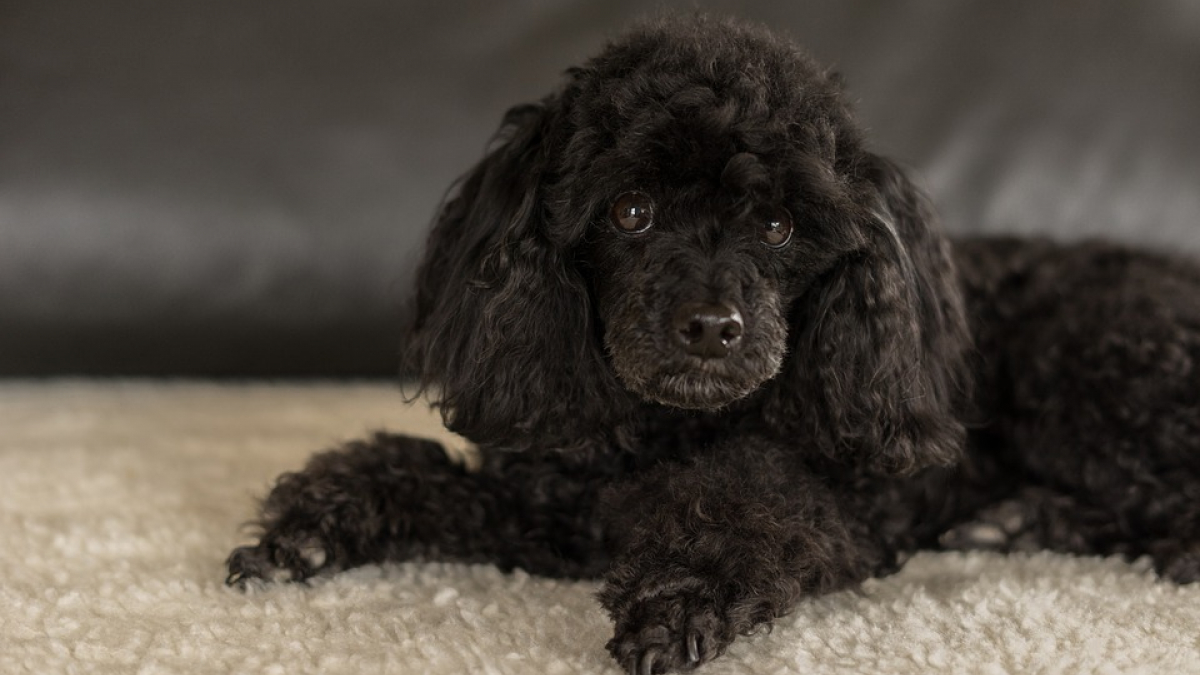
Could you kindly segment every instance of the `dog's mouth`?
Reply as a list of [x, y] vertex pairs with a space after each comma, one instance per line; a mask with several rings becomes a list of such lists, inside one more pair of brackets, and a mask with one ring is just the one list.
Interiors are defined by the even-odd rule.
[[773, 375], [773, 371], [763, 377], [754, 377], [723, 375], [712, 371], [705, 362], [690, 370], [668, 370], [654, 374], [636, 383], [626, 382], [630, 389], [649, 401], [676, 408], [711, 411], [722, 408], [749, 395]]

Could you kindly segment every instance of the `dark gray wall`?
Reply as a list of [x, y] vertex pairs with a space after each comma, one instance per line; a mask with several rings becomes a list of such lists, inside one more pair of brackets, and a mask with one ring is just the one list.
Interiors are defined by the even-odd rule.
[[[549, 92], [563, 68], [584, 58], [649, 5], [635, 2], [425, 2], [246, 0], [99, 2], [91, 0], [1, 0], [0, 5], [0, 374], [389, 375], [394, 369], [400, 303], [429, 220], [450, 181], [478, 158], [505, 107]], [[1193, 2], [1016, 2], [730, 2], [666, 3], [746, 16], [787, 32], [844, 73], [880, 149], [916, 167], [954, 232], [1020, 231], [1070, 238], [1099, 235], [1200, 252], [1200, 4]]]

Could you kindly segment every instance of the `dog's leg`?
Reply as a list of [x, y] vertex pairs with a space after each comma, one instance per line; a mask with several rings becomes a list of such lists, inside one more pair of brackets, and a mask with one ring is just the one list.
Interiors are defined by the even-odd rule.
[[438, 443], [404, 436], [380, 434], [314, 457], [303, 471], [283, 475], [262, 504], [260, 540], [254, 545], [235, 549], [227, 561], [230, 584], [243, 584], [247, 579], [299, 580], [364, 564], [417, 558], [492, 563], [506, 569], [518, 567], [547, 576], [594, 577], [605, 567], [600, 532], [592, 518], [594, 498], [607, 470], [566, 454], [484, 452], [481, 467], [474, 471], [450, 459]]
[[601, 497], [601, 513], [613, 558], [599, 598], [617, 625], [607, 649], [631, 673], [656, 673], [692, 668], [721, 654], [737, 635], [749, 633], [786, 613], [803, 597], [839, 589], [858, 582], [886, 566], [886, 556], [861, 525], [847, 521], [832, 491], [798, 467], [786, 452], [765, 441], [744, 438], [738, 443], [719, 446], [706, 456], [686, 463], [665, 465], [611, 489]]
[[1111, 549], [1101, 550], [1091, 542], [1121, 541], [1121, 525], [1110, 508], [1091, 505], [1065, 494], [1041, 487], [1027, 486], [1015, 491], [1012, 495], [981, 508], [969, 518], [948, 529], [938, 537], [938, 546], [948, 550], [990, 550], [1000, 552], [1030, 552], [1048, 548], [1060, 552], [1080, 555], [1117, 552]]
[[952, 550], [990, 550], [1002, 552], [1048, 550], [1077, 555], [1123, 555], [1131, 559], [1147, 554], [1161, 576], [1179, 583], [1200, 582], [1200, 512], [1195, 495], [1172, 486], [1166, 480], [1159, 482], [1157, 493], [1123, 476], [1128, 485], [1119, 498], [1106, 502], [1099, 496], [1077, 488], [1071, 492], [1035, 487], [1022, 488], [1013, 496], [978, 511], [974, 517], [947, 530], [937, 540], [941, 547]]

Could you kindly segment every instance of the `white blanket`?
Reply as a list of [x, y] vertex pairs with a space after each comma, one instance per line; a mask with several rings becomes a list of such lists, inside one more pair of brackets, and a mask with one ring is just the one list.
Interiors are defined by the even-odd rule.
[[[266, 673], [527, 674], [620, 673], [603, 649], [611, 626], [593, 599], [596, 583], [552, 581], [480, 566], [409, 564], [362, 568], [310, 585], [279, 585], [245, 594], [223, 587], [223, 558], [247, 536], [238, 530], [278, 472], [299, 468], [310, 453], [377, 428], [432, 433], [428, 414], [404, 406], [397, 389], [374, 385], [237, 385], [57, 382], [0, 384], [0, 673]], [[1145, 565], [1043, 554], [1029, 557], [923, 554], [896, 576], [804, 604], [769, 633], [741, 639], [701, 673], [1135, 673], [1160, 674], [1200, 673], [1200, 588], [1158, 583]]]

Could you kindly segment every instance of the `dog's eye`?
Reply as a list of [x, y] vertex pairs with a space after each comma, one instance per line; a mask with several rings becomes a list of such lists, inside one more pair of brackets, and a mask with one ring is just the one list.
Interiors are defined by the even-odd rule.
[[760, 240], [769, 247], [780, 248], [786, 245], [790, 240], [793, 230], [793, 222], [790, 214], [786, 209], [777, 208], [770, 214], [762, 224], [759, 233]]
[[653, 223], [653, 202], [647, 195], [637, 192], [629, 192], [620, 195], [614, 203], [610, 216], [613, 225], [623, 232], [630, 233], [638, 233], [643, 232], [650, 228]]

